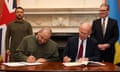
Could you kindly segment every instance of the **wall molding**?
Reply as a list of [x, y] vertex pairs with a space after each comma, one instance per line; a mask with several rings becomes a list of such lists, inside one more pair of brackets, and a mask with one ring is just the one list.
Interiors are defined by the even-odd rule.
[[86, 22], [90, 23], [91, 25], [92, 23], [92, 21], [97, 18], [98, 18], [99, 10], [98, 8], [32, 8], [34, 9], [30, 8], [30, 9], [28, 8], [26, 9], [25, 10], [25, 20], [26, 20], [31, 23], [32, 27], [33, 27], [33, 31], [36, 32], [41, 28], [44, 27], [51, 27], [54, 33], [77, 33], [78, 31], [78, 27], [81, 23]]
[[25, 14], [97, 14], [99, 9], [97, 8], [26, 8], [25, 10]]

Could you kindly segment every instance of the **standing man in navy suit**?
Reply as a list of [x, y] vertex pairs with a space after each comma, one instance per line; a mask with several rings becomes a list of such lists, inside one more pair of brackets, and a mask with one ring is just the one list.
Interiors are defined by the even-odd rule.
[[[92, 33], [91, 36], [96, 39], [98, 43], [98, 47], [102, 55], [101, 56], [103, 61], [105, 61], [113, 63], [114, 59], [114, 55], [115, 51], [114, 45], [118, 38], [118, 28], [117, 21], [113, 19], [112, 20], [109, 16], [108, 18], [109, 9], [109, 5], [107, 4], [102, 4], [100, 7], [100, 18], [96, 20], [93, 21], [92, 29]], [[102, 27], [104, 23], [104, 30]]]
[[[68, 39], [67, 45], [64, 51], [63, 58], [64, 56], [63, 60], [64, 62], [79, 61], [77, 62], [84, 61], [89, 61], [87, 60], [96, 61], [100, 61], [100, 54], [97, 47], [97, 41], [94, 39], [89, 37], [89, 36], [91, 32], [91, 25], [87, 23], [84, 23], [80, 25], [79, 30], [79, 36], [75, 37], [72, 37]], [[78, 57], [79, 55], [79, 50], [82, 50], [80, 48], [81, 42], [83, 44], [83, 48], [82, 55], [79, 59]]]

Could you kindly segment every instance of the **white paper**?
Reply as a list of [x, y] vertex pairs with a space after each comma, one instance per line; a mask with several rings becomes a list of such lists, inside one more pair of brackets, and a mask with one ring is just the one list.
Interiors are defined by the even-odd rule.
[[43, 63], [34, 62], [34, 63], [22, 62], [9, 62], [7, 63], [3, 63], [4, 65], [11, 66], [20, 66], [33, 65], [38, 65]]
[[100, 62], [90, 61], [83, 61], [81, 62], [69, 62], [63, 63], [65, 67], [66, 66], [78, 66], [91, 64], [92, 65], [106, 65]]
[[89, 61], [89, 63], [96, 65], [106, 65], [104, 63], [93, 61]]
[[88, 61], [84, 61], [82, 62], [69, 62], [63, 63], [65, 67], [66, 66], [74, 66], [87, 65], [88, 63]]

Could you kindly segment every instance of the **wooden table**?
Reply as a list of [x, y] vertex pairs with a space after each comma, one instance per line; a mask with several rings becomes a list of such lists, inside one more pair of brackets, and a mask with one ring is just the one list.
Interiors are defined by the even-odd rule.
[[61, 72], [76, 71], [118, 71], [118, 66], [115, 65], [107, 62], [102, 62], [107, 65], [103, 66], [90, 66], [92, 65], [84, 66], [75, 66], [67, 67], [62, 64], [62, 62], [46, 62], [48, 63], [39, 64], [41, 65], [30, 66], [26, 66], [12, 67], [6, 66], [1, 64], [0, 67], [0, 71], [12, 72], [16, 71], [14, 72], [27, 71], [25, 72], [32, 71], [30, 72], [38, 71], [42, 71], [46, 72], [50, 71], [54, 72], [52, 71], [58, 72], [56, 71]]

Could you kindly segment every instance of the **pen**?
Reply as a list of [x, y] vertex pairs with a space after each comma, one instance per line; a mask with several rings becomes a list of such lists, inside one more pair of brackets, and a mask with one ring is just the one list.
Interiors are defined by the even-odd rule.
[[31, 50], [30, 55], [31, 56], [33, 56], [33, 52]]

